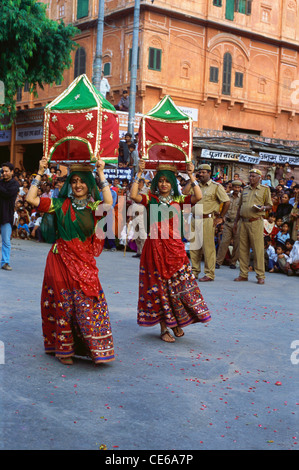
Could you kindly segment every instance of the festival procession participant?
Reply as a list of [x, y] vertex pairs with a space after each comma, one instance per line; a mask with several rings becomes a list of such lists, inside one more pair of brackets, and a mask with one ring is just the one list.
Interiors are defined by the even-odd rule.
[[242, 183], [239, 179], [232, 180], [232, 186], [233, 190], [229, 195], [230, 203], [229, 208], [225, 216], [223, 227], [223, 231], [221, 241], [217, 252], [216, 259], [216, 269], [219, 269], [223, 262], [227, 253], [229, 245], [231, 244], [231, 240], [233, 240], [233, 248], [230, 260], [230, 269], [236, 269], [236, 263], [239, 258], [239, 235], [238, 231], [233, 231], [234, 223], [239, 205], [239, 200], [241, 191]]
[[193, 173], [194, 167], [192, 163], [187, 163], [187, 172], [194, 190], [194, 196], [179, 196], [176, 177], [176, 167], [172, 165], [160, 164], [157, 168], [157, 172], [152, 182], [150, 192], [146, 195], [138, 195], [138, 182], [141, 177], [145, 167], [145, 161], [140, 159], [138, 172], [132, 184], [131, 191], [131, 198], [137, 203], [143, 204], [147, 208], [150, 224], [149, 235], [145, 242], [140, 260], [138, 313], [137, 322], [140, 326], [148, 327], [160, 324], [161, 332], [160, 336], [163, 341], [174, 343], [175, 339], [167, 328], [171, 328], [176, 338], [184, 335], [183, 327], [198, 322], [206, 323], [211, 319], [209, 310], [202, 296], [193, 273], [182, 239], [181, 226], [181, 209], [184, 204], [194, 204], [201, 199], [201, 192]]
[[[201, 221], [200, 219], [203, 218], [202, 224], [203, 228], [203, 239], [202, 248], [190, 249], [190, 256], [193, 272], [196, 278], [201, 271], [201, 263], [202, 253], [204, 256], [204, 276], [198, 279], [201, 282], [207, 282], [214, 281], [215, 275], [216, 258], [215, 235], [215, 229], [218, 224], [222, 223], [230, 204], [229, 198], [223, 186], [211, 179], [211, 166], [207, 164], [201, 164], [198, 171], [199, 177], [199, 185], [202, 192], [202, 198], [196, 205], [202, 205], [203, 211], [203, 216], [196, 214], [196, 207], [192, 208], [193, 218], [192, 216], [191, 225], [195, 239], [199, 236], [199, 230], [198, 226]], [[183, 188], [183, 193], [188, 193], [189, 189], [189, 183]], [[221, 206], [221, 214], [218, 213]]]
[[260, 170], [256, 169], [251, 169], [249, 173], [249, 184], [244, 189], [241, 195], [237, 214], [234, 225], [234, 230], [237, 230], [238, 221], [240, 220], [239, 239], [240, 244], [239, 249], [240, 273], [238, 277], [233, 281], [248, 281], [249, 259], [250, 247], [253, 251], [254, 261], [254, 268], [256, 275], [258, 284], [264, 284], [265, 280], [264, 234], [264, 224], [263, 219], [265, 215], [272, 207], [270, 188], [268, 186], [260, 184], [262, 174]]
[[99, 256], [103, 248], [104, 238], [98, 231], [97, 223], [100, 218], [95, 215], [96, 209], [103, 203], [107, 204], [107, 210], [112, 204], [112, 196], [103, 171], [105, 163], [101, 160], [97, 160], [96, 167], [100, 182], [99, 186], [103, 195], [103, 201], [100, 200], [100, 194], [93, 175], [91, 165], [79, 164], [74, 164], [57, 198], [38, 198], [37, 191], [43, 174], [47, 166], [47, 160], [44, 156], [40, 161], [38, 172], [30, 187], [27, 197], [28, 202], [42, 212], [55, 214], [57, 225], [57, 238], [48, 255], [45, 269], [41, 299], [41, 312], [43, 325], [44, 344], [46, 353], [53, 353], [64, 364], [73, 364], [72, 358], [75, 354], [90, 356], [95, 364], [108, 362], [114, 360], [114, 349], [109, 314], [106, 299], [99, 280], [95, 257]]

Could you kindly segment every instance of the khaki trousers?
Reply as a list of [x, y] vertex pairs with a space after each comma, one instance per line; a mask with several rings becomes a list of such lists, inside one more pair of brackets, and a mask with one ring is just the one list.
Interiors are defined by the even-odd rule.
[[222, 265], [226, 255], [229, 245], [233, 239], [233, 249], [231, 259], [231, 264], [235, 265], [239, 258], [239, 223], [236, 233], [233, 232], [233, 228], [234, 224], [233, 222], [226, 222], [223, 227], [223, 231], [221, 241], [217, 252], [216, 261], [219, 265]]
[[[192, 249], [192, 245], [190, 248], [190, 258], [192, 266], [192, 270], [196, 278], [201, 271], [201, 263], [202, 255], [204, 255], [204, 272], [207, 277], [214, 279], [215, 277], [215, 266], [216, 260], [215, 239], [214, 241], [215, 233], [215, 228], [213, 224], [214, 220], [211, 216], [211, 218], [206, 218], [200, 221], [203, 230], [202, 237], [203, 239], [201, 248]], [[199, 221], [192, 218], [191, 223], [191, 228], [194, 233], [195, 237], [199, 235], [196, 231], [198, 230], [197, 226]], [[190, 239], [190, 246], [191, 245], [194, 239]]]
[[265, 279], [265, 268], [264, 245], [264, 239], [263, 235], [264, 225], [262, 217], [261, 219], [255, 221], [249, 222], [245, 222], [241, 220], [240, 225], [240, 251], [239, 255], [240, 267], [240, 277], [248, 278], [249, 257], [250, 251], [252, 247], [253, 255], [254, 268], [257, 278]]

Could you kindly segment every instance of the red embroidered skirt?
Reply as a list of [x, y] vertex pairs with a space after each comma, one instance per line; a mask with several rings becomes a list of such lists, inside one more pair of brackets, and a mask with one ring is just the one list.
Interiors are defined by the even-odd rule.
[[58, 357], [69, 357], [75, 354], [86, 356], [90, 356], [95, 363], [114, 361], [114, 348], [109, 315], [106, 299], [100, 284], [100, 289], [98, 297], [85, 295], [78, 282], [69, 273], [60, 255], [55, 253], [51, 250], [48, 255], [42, 288], [41, 303], [42, 325], [46, 353], [54, 353]]
[[[159, 323], [163, 320], [166, 324], [166, 326], [172, 328], [176, 326], [184, 327], [190, 324], [198, 322], [204, 323], [211, 320], [210, 312], [202, 296], [194, 275], [188, 258], [184, 250], [186, 249], [181, 241], [181, 249], [178, 241], [176, 250], [167, 257], [167, 245], [172, 248], [174, 240], [157, 240], [147, 239], [145, 243], [140, 261], [138, 312], [137, 323], [142, 326], [153, 326]], [[165, 275], [167, 266], [172, 276]], [[178, 259], [183, 260], [178, 268]], [[176, 266], [175, 272], [170, 268]], [[161, 243], [163, 246], [161, 251]], [[163, 260], [160, 264], [159, 260]]]

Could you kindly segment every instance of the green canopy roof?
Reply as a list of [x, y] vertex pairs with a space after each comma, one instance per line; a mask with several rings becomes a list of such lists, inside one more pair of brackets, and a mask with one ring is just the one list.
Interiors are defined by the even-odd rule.
[[49, 104], [45, 107], [48, 109], [60, 111], [66, 110], [79, 110], [100, 107], [114, 111], [116, 110], [113, 105], [105, 99], [99, 91], [90, 82], [85, 74], [83, 74], [76, 78], [67, 89]]
[[145, 115], [153, 118], [158, 119], [173, 121], [180, 121], [184, 120], [189, 121], [190, 117], [180, 110], [175, 104], [170, 96], [166, 95], [153, 109]]

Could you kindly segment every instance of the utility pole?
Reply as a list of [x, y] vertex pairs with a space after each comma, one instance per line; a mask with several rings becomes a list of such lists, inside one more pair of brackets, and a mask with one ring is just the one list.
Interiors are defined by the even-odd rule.
[[128, 128], [128, 132], [134, 135], [135, 110], [136, 98], [136, 90], [137, 74], [138, 52], [139, 27], [140, 5], [140, 0], [135, 0], [134, 14], [133, 33], [132, 51], [131, 64], [131, 69], [130, 92], [129, 107]]
[[101, 78], [102, 66], [102, 54], [103, 44], [104, 22], [104, 14], [105, 0], [99, 0], [99, 9], [98, 13], [97, 32], [96, 53], [93, 68], [93, 79], [92, 77], [93, 84], [99, 91], [100, 89]]

